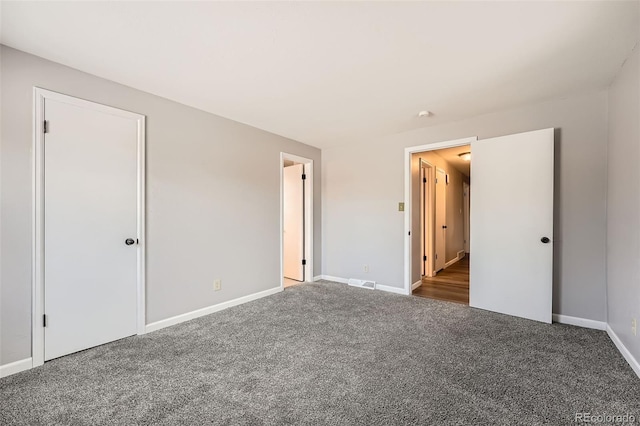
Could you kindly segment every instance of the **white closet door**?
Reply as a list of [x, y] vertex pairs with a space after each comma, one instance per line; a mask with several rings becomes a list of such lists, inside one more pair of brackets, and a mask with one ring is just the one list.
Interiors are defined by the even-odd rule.
[[[45, 102], [45, 117], [48, 127], [44, 140], [44, 305], [47, 322], [45, 329], [45, 361], [54, 358], [136, 334], [137, 276], [137, 124], [135, 120], [47, 98]], [[130, 238], [131, 246], [125, 243]]]
[[534, 320], [550, 323], [552, 319], [553, 217], [554, 132], [553, 128], [472, 142], [471, 182], [474, 189], [471, 206], [470, 306]]

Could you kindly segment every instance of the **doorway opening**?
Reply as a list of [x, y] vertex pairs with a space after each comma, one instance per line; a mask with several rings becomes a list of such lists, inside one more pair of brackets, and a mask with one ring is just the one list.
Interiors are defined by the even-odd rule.
[[412, 286], [412, 294], [416, 296], [469, 304], [469, 215], [471, 146], [468, 144], [454, 147], [412, 153], [412, 163], [414, 187], [419, 193], [419, 202], [412, 205], [412, 215], [419, 218], [419, 226], [413, 228], [419, 232], [420, 249], [413, 252], [413, 263], [420, 265], [420, 276]]
[[[405, 237], [404, 264], [404, 294], [412, 295], [414, 290], [422, 286], [423, 277], [429, 278], [437, 272], [435, 262], [435, 251], [431, 257], [427, 254], [435, 249], [435, 210], [423, 207], [430, 201], [435, 205], [436, 190], [435, 183], [437, 168], [445, 170], [444, 182], [446, 186], [447, 180], [446, 168], [441, 165], [445, 163], [429, 159], [431, 152], [451, 148], [459, 148], [461, 152], [471, 151], [460, 147], [468, 147], [477, 141], [477, 136], [405, 148], [405, 198]], [[450, 249], [455, 250], [455, 246], [451, 244]], [[461, 258], [466, 258], [466, 250]], [[443, 224], [440, 224], [441, 233]], [[447, 261], [445, 253], [445, 265]]]
[[[421, 262], [416, 261], [415, 253], [420, 251], [420, 211], [412, 207], [420, 204], [419, 167], [415, 162], [414, 153], [471, 145], [473, 149], [472, 184], [469, 189], [470, 234], [469, 247], [473, 257], [469, 272], [469, 306], [490, 311], [548, 323], [552, 320], [553, 269], [554, 165], [554, 128], [549, 128], [479, 140], [475, 137], [405, 148], [405, 207], [404, 294], [411, 295], [412, 290], [422, 285]], [[515, 152], [519, 155], [508, 155]]]
[[281, 171], [281, 287], [285, 288], [313, 280], [313, 160], [285, 153], [281, 153], [280, 167]]

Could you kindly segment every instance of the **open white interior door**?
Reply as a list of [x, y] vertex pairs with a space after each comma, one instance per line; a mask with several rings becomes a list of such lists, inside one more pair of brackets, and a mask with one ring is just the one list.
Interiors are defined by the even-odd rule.
[[471, 225], [470, 306], [548, 323], [552, 321], [553, 215], [554, 129], [536, 131], [477, 141], [472, 143], [471, 181], [474, 188], [474, 195], [471, 200]]

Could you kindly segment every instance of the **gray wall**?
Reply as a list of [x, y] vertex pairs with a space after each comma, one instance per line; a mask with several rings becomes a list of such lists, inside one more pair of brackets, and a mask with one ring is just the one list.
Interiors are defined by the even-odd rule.
[[[554, 282], [553, 305], [554, 313], [602, 321], [606, 319], [605, 292], [606, 182], [607, 92], [603, 90], [485, 115], [452, 123], [410, 131], [349, 146], [323, 149], [323, 274], [346, 278], [370, 278], [381, 284], [398, 287], [403, 287], [404, 216], [396, 207], [404, 197], [404, 148], [472, 136], [486, 138], [546, 128], [557, 128], [556, 137]], [[363, 264], [371, 266], [368, 274], [363, 273]]]
[[[1, 248], [0, 365], [31, 357], [31, 200], [32, 88], [36, 86], [147, 115], [147, 324], [152, 322], [275, 287], [280, 284], [279, 224], [280, 204], [279, 176], [281, 151], [313, 159], [315, 163], [315, 272], [319, 273], [321, 265], [321, 249], [320, 150], [303, 144], [127, 87], [3, 46], [1, 52], [2, 129], [1, 138]], [[222, 291], [213, 292], [212, 284], [215, 278], [222, 278]]]
[[636, 359], [640, 361], [640, 334], [634, 337], [631, 331], [631, 321], [633, 317], [640, 321], [640, 171], [640, 79], [639, 52], [640, 48], [637, 46], [610, 88], [609, 97], [609, 139], [608, 160], [607, 275], [607, 288], [608, 324]]

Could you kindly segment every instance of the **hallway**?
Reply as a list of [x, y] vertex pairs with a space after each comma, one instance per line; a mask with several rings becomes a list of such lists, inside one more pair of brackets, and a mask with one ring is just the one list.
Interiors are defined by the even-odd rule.
[[448, 268], [442, 270], [434, 277], [423, 277], [421, 286], [413, 290], [412, 294], [416, 296], [465, 304], [469, 304], [469, 254], [462, 259]]

